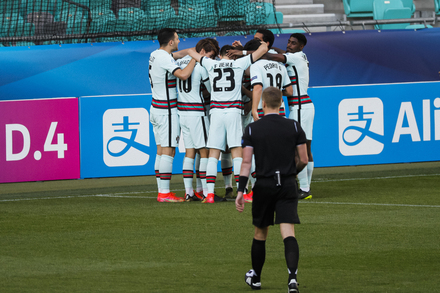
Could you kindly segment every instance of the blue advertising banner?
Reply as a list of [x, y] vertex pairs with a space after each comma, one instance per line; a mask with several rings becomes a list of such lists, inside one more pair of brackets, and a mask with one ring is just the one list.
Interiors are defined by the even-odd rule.
[[[152, 126], [149, 120], [149, 113], [151, 102], [151, 94], [133, 95], [93, 96], [80, 98], [80, 122], [81, 178], [128, 176], [155, 175], [154, 165], [157, 151]], [[177, 149], [173, 165], [173, 174], [182, 174], [182, 165], [185, 152], [183, 141], [181, 140]]]
[[[127, 94], [142, 94], [151, 92], [148, 80], [148, 62], [150, 53], [159, 47], [158, 41], [140, 41], [136, 42], [81, 44], [72, 44], [23, 47], [0, 47], [0, 100], [27, 99], [80, 96]], [[319, 86], [430, 81], [440, 81], [439, 73], [440, 63], [437, 52], [440, 45], [440, 28], [417, 30], [364, 31], [328, 32], [306, 34], [308, 42], [304, 50], [310, 62], [310, 87]], [[221, 46], [239, 40], [243, 45], [254, 36], [229, 36], [216, 38]], [[289, 34], [276, 35], [274, 46], [285, 50]], [[179, 49], [194, 47], [201, 38], [181, 39]]]
[[310, 89], [310, 95], [317, 106], [315, 114], [315, 125], [312, 148], [314, 154], [315, 166], [320, 167], [353, 165], [432, 161], [440, 160], [440, 82], [431, 82], [427, 83], [412, 83], [358, 86], [336, 87], [323, 87]]

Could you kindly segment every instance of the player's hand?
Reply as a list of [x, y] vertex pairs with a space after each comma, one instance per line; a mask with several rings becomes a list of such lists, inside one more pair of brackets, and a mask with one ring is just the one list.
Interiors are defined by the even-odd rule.
[[232, 45], [234, 47], [238, 46], [242, 46], [241, 42], [237, 40], [233, 42]]
[[259, 120], [259, 118], [258, 111], [256, 111], [252, 110], [252, 114], [254, 121], [254, 122], [258, 120]]
[[230, 58], [235, 59], [235, 58], [243, 56], [243, 51], [241, 50], [228, 50], [226, 55]]
[[241, 213], [242, 211], [243, 213], [244, 207], [245, 202], [243, 196], [243, 192], [238, 192], [237, 195], [235, 202], [237, 211]]

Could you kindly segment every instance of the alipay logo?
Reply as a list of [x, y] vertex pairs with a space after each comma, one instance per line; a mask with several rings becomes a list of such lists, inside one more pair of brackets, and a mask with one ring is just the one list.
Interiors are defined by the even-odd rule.
[[149, 159], [148, 151], [149, 143], [149, 114], [147, 110], [143, 108], [130, 108], [126, 109], [110, 109], [105, 112], [103, 116], [103, 150], [104, 162], [108, 167], [129, 166], [138, 166], [145, 165]]
[[340, 102], [338, 110], [339, 126], [339, 149], [342, 155], [347, 156], [374, 155], [381, 153], [384, 147], [382, 142], [384, 133], [384, 125], [383, 102], [378, 98], [360, 98], [356, 99], [345, 99]]

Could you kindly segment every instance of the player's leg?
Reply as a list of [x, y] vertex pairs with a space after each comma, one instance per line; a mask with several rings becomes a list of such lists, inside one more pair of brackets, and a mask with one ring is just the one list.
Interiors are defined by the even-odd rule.
[[160, 165], [161, 157], [162, 152], [161, 147], [160, 145], [157, 145], [157, 152], [156, 156], [155, 163], [154, 167], [155, 171], [156, 180], [158, 188], [158, 193], [161, 193], [160, 184], [160, 174], [159, 169]]
[[220, 156], [220, 152], [225, 150], [226, 146], [226, 130], [224, 124], [224, 118], [222, 113], [212, 113], [211, 116], [209, 131], [210, 135], [209, 135], [207, 144], [207, 148], [209, 148], [209, 155], [206, 172], [206, 176], [208, 192], [207, 197], [204, 199], [204, 203], [214, 203], [214, 197], [215, 183], [217, 175], [218, 160]]
[[231, 149], [231, 153], [233, 160], [234, 174], [236, 185], [237, 189], [238, 188], [238, 184], [241, 167], [242, 161], [242, 147], [235, 147]]
[[199, 170], [200, 178], [202, 186], [202, 193], [203, 195], [207, 195], [208, 193], [208, 189], [207, 182], [206, 178], [208, 161], [209, 151], [207, 148], [203, 148], [199, 150], [200, 156], [200, 163]]
[[171, 193], [170, 188], [170, 184], [173, 166], [173, 162], [175, 153], [175, 149], [178, 145], [180, 130], [177, 114], [172, 114], [171, 117], [167, 115], [161, 115], [160, 119], [160, 129], [157, 131], [160, 133], [161, 156], [160, 164], [159, 168], [160, 178], [161, 192], [158, 197], [158, 201], [165, 202], [172, 202], [183, 201], [183, 198], [176, 197]]
[[222, 152], [221, 157], [221, 167], [223, 179], [224, 179], [225, 189], [232, 188], [232, 182], [233, 166], [233, 162], [231, 153], [229, 149], [228, 149], [224, 152]]
[[217, 175], [217, 168], [221, 150], [213, 148], [210, 148], [209, 152], [209, 156], [207, 166], [206, 175], [207, 187], [208, 191], [206, 199], [203, 200], [203, 203], [213, 203], [214, 199], [215, 183]]
[[196, 153], [194, 148], [187, 148], [183, 162], [183, 176], [185, 191], [186, 197], [185, 195], [185, 200], [189, 201], [198, 200], [194, 197], [193, 182], [193, 175], [194, 163], [195, 153]]

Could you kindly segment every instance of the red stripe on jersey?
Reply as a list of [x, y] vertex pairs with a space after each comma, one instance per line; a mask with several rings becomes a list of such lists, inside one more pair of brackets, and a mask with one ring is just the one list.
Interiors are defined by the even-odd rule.
[[[152, 101], [152, 106], [156, 108], [164, 109], [168, 109], [168, 101], [158, 100], [157, 100], [153, 98]], [[176, 108], [177, 106], [177, 99], [172, 99], [174, 100], [170, 100], [170, 108]]]
[[177, 80], [176, 79], [172, 79], [167, 81], [167, 86], [168, 88], [172, 88], [176, 87], [177, 84]]
[[240, 99], [240, 101], [227, 102], [223, 102], [213, 101], [211, 99], [211, 103], [210, 107], [211, 109], [218, 108], [216, 109], [234, 108], [243, 109], [243, 103]]
[[[298, 97], [297, 97], [292, 96], [288, 97], [288, 102], [289, 106], [291, 106], [298, 105], [299, 103]], [[310, 103], [312, 102], [311, 98], [307, 95], [306, 96], [302, 96], [300, 97], [301, 101], [301, 104], [305, 104]]]

